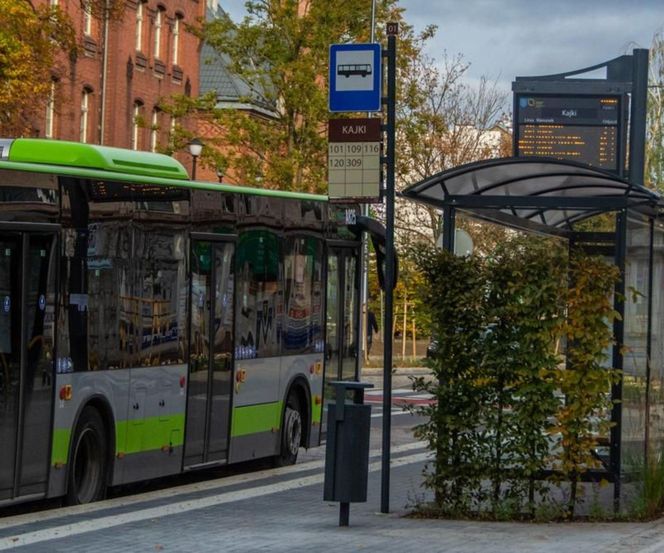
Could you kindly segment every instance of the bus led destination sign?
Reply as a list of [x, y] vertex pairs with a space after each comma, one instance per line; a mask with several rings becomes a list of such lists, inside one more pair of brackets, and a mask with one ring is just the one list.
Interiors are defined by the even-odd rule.
[[555, 96], [520, 94], [516, 98], [517, 116], [516, 156], [545, 156], [585, 163], [609, 171], [616, 172], [620, 170], [618, 161], [620, 157], [621, 115], [621, 96]]

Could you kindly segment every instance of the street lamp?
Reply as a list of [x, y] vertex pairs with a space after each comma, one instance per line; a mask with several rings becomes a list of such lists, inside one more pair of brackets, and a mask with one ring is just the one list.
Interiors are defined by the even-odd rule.
[[219, 166], [218, 166], [216, 170], [216, 174], [218, 178], [219, 183], [222, 183], [223, 179], [225, 175], [225, 171], [223, 167]]
[[203, 147], [203, 143], [197, 138], [193, 138], [189, 144], [189, 151], [193, 159], [192, 168], [192, 180], [196, 180], [196, 168], [197, 158], [201, 155]]

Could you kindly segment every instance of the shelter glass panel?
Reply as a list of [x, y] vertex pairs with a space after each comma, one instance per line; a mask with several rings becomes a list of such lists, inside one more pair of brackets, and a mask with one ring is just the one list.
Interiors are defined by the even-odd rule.
[[664, 447], [664, 223], [659, 222], [654, 225], [653, 246], [653, 258], [652, 321], [651, 348], [650, 378], [649, 401], [650, 405], [649, 436], [650, 453], [659, 453]]
[[648, 334], [648, 307], [649, 303], [648, 290], [650, 267], [649, 251], [650, 237], [650, 226], [646, 221], [631, 215], [627, 223], [625, 271], [624, 338], [623, 376], [622, 427], [621, 436], [623, 465], [627, 471], [633, 465], [638, 465], [643, 457], [646, 425], [646, 397]]

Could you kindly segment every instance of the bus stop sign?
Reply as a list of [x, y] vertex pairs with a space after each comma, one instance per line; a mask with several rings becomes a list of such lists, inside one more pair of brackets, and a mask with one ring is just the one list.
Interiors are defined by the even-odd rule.
[[376, 43], [368, 44], [336, 44], [330, 46], [329, 75], [329, 112], [376, 112], [381, 110], [381, 45]]

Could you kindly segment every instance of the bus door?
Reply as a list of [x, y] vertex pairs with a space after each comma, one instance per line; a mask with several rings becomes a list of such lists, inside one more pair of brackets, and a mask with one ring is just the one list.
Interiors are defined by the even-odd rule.
[[[329, 245], [327, 261], [326, 321], [325, 387], [324, 394], [326, 403], [335, 400], [329, 382], [337, 380], [358, 380], [359, 312], [359, 249], [355, 246], [335, 246]], [[322, 432], [326, 431], [326, 421], [324, 416]]]
[[218, 238], [214, 235], [192, 235], [190, 260], [191, 270], [190, 288], [189, 369], [184, 466], [190, 468], [206, 464], [226, 462], [228, 453], [232, 388], [232, 376], [234, 341], [234, 264], [235, 243], [231, 238]]
[[0, 501], [21, 496], [41, 495], [46, 492], [50, 457], [51, 433], [53, 402], [53, 374], [55, 326], [55, 288], [57, 264], [57, 225], [28, 225], [14, 224], [0, 227]]

